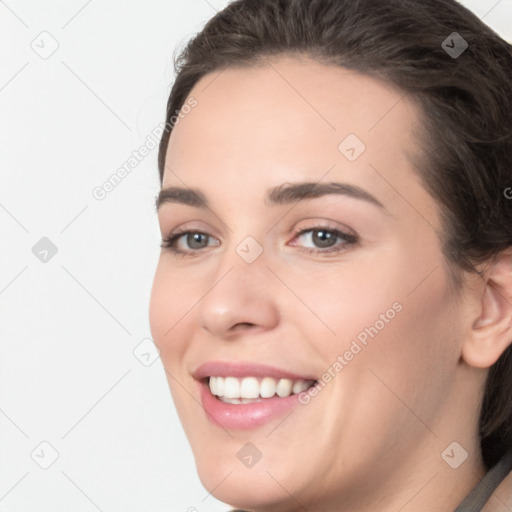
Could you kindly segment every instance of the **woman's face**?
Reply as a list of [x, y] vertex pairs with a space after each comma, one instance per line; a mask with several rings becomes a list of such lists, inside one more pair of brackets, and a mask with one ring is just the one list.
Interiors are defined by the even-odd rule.
[[[280, 58], [258, 67], [229, 69], [203, 77], [190, 93], [192, 108], [185, 110], [170, 139], [162, 188], [175, 190], [162, 194], [158, 214], [162, 237], [181, 233], [169, 247], [162, 250], [152, 289], [150, 316], [152, 334], [159, 349], [175, 404], [196, 458], [199, 475], [206, 488], [219, 499], [236, 506], [284, 511], [338, 499], [349, 505], [383, 496], [410, 475], [399, 473], [417, 466], [424, 483], [434, 474], [426, 469], [437, 463], [452, 471], [441, 459], [440, 452], [459, 435], [447, 419], [467, 396], [456, 396], [455, 376], [460, 365], [459, 312], [438, 238], [441, 227], [437, 204], [423, 187], [407, 153], [417, 148], [413, 130], [420, 117], [410, 99], [380, 82], [346, 69], [294, 58]], [[303, 392], [316, 379], [316, 388]]]

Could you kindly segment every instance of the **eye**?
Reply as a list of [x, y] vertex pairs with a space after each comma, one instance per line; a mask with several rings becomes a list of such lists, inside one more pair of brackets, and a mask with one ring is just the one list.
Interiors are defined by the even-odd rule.
[[172, 233], [167, 237], [162, 240], [161, 247], [164, 249], [170, 249], [173, 253], [178, 254], [186, 255], [192, 252], [196, 252], [201, 249], [211, 246], [219, 245], [218, 241], [206, 233], [198, 231], [181, 231]]
[[[300, 231], [295, 237], [293, 241], [298, 240], [300, 244], [304, 246], [304, 250], [309, 253], [328, 253], [339, 252], [345, 249], [347, 246], [354, 245], [358, 240], [357, 236], [340, 231], [340, 230], [317, 226], [316, 227]], [[297, 243], [291, 243], [294, 247]]]
[[[302, 246], [303, 251], [309, 253], [331, 254], [340, 252], [349, 246], [355, 244], [358, 240], [357, 236], [353, 234], [345, 233], [339, 230], [325, 227], [318, 226], [313, 228], [303, 230], [297, 233], [290, 244], [292, 246]], [[175, 255], [188, 256], [193, 256], [200, 253], [202, 249], [209, 247], [220, 245], [220, 242], [207, 233], [194, 230], [174, 232], [162, 240], [161, 248], [171, 250]]]

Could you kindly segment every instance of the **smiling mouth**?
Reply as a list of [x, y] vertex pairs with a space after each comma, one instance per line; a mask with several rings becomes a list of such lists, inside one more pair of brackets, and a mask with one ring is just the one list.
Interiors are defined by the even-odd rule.
[[294, 380], [285, 378], [280, 379], [276, 379], [272, 377], [247, 377], [241, 378], [229, 376], [211, 376], [206, 378], [206, 382], [212, 395], [222, 402], [232, 404], [245, 404], [258, 402], [275, 397], [285, 398], [289, 396], [299, 394], [313, 386], [318, 380], [312, 380], [298, 379]]

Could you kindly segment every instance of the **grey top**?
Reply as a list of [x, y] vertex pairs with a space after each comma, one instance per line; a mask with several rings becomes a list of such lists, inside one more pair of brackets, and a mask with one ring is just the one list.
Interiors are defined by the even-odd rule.
[[[512, 470], [512, 450], [504, 455], [486, 474], [481, 480], [458, 506], [453, 512], [480, 512], [487, 502], [492, 494], [506, 477]], [[230, 512], [244, 512], [243, 510], [237, 509]]]
[[504, 455], [486, 474], [482, 479], [453, 512], [480, 512], [489, 499], [492, 494], [505, 478], [512, 470], [512, 450]]

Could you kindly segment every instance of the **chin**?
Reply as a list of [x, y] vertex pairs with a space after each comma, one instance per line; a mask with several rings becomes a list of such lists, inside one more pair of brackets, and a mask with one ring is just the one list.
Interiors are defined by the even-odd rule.
[[[237, 509], [250, 510], [265, 510], [265, 512], [282, 512], [294, 510], [290, 502], [291, 498], [283, 488], [291, 489], [291, 484], [286, 482], [278, 482], [273, 475], [278, 472], [268, 469], [261, 461], [251, 468], [247, 468], [240, 464], [237, 468], [232, 462], [226, 463], [218, 460], [196, 461], [196, 465], [200, 480], [207, 491], [218, 500], [223, 502]], [[287, 474], [294, 474], [291, 470]]]

